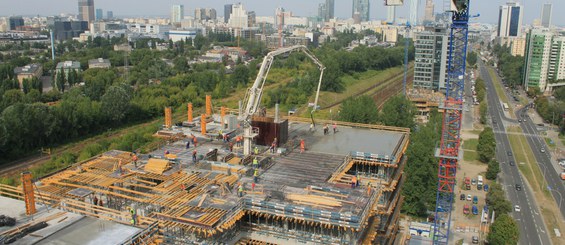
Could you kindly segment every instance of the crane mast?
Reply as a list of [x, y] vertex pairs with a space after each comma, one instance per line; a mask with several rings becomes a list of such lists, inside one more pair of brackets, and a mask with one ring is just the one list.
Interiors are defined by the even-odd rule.
[[433, 239], [434, 244], [448, 244], [456, 180], [456, 173], [457, 165], [460, 159], [460, 134], [462, 123], [464, 88], [468, 36], [469, 4], [470, 0], [451, 0], [452, 23], [450, 29], [450, 37], [445, 101], [442, 107], [444, 110], [440, 148], [436, 151], [436, 155], [439, 159], [438, 174], [438, 183], [436, 199], [435, 219]]
[[251, 145], [253, 138], [257, 136], [258, 132], [254, 132], [251, 126], [251, 118], [258, 110], [263, 93], [263, 89], [269, 72], [275, 57], [279, 55], [296, 51], [300, 51], [304, 53], [319, 67], [320, 73], [319, 81], [314, 104], [314, 108], [311, 113], [312, 113], [316, 110], [323, 74], [325, 68], [321, 62], [303, 45], [296, 45], [290, 47], [277, 49], [267, 54], [263, 60], [263, 61], [257, 76], [252, 86], [247, 91], [244, 100], [246, 104], [244, 109], [238, 119], [243, 122], [244, 138], [244, 154], [247, 155], [251, 154]]

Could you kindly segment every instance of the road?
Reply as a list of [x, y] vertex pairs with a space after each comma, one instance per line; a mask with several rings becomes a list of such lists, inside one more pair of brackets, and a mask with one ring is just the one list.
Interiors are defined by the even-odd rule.
[[[556, 201], [563, 217], [565, 217], [565, 206], [561, 205], [565, 196], [565, 187], [556, 169], [558, 169], [551, 160], [550, 151], [544, 139], [541, 137], [536, 125], [527, 114], [527, 108], [522, 108], [516, 111], [516, 116], [524, 120], [520, 124], [520, 125], [527, 139], [527, 141], [531, 148], [538, 164], [545, 178], [549, 190]], [[546, 151], [542, 153], [541, 148]]]
[[[520, 212], [512, 212], [513, 217], [516, 219], [520, 227], [520, 244], [551, 244], [549, 236], [546, 230], [539, 210], [535, 202], [533, 195], [523, 179], [516, 165], [511, 167], [508, 163], [511, 161], [516, 162], [513, 155], [507, 153], [512, 152], [509, 140], [506, 133], [505, 123], [513, 123], [506, 118], [492, 80], [488, 71], [481, 61], [478, 62], [481, 76], [485, 81], [487, 91], [488, 109], [489, 114], [493, 123], [493, 127], [497, 144], [496, 157], [500, 164], [502, 175], [500, 178], [500, 182], [504, 187], [512, 205], [518, 205], [522, 208]], [[516, 190], [515, 185], [517, 184], [523, 186], [522, 190]]]

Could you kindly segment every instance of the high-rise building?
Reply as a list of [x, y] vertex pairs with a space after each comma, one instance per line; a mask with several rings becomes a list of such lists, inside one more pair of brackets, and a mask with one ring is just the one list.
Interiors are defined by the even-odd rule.
[[248, 27], [252, 27], [256, 25], [256, 15], [255, 11], [250, 11], [247, 13], [248, 19]]
[[96, 9], [95, 14], [95, 20], [99, 20], [103, 19], [103, 9]]
[[79, 0], [78, 3], [79, 12], [78, 19], [82, 21], [92, 22], [95, 18], [94, 11], [94, 0]]
[[281, 7], [279, 7], [275, 9], [274, 23], [274, 27], [277, 28], [281, 25], [284, 26], [285, 24], [284, 17], [285, 13], [285, 9]]
[[424, 31], [415, 33], [414, 43], [415, 49], [414, 77], [413, 84], [414, 88], [420, 88], [429, 89], [437, 91], [445, 88], [446, 75], [448, 54], [449, 36], [446, 28], [442, 27], [436, 27], [432, 28], [428, 28]]
[[434, 15], [434, 6], [435, 8], [434, 1], [432, 0], [427, 0], [426, 3], [425, 8], [424, 19], [424, 23], [429, 23], [434, 22], [435, 18]]
[[370, 5], [369, 0], [353, 0], [352, 14], [352, 18], [356, 13], [358, 13], [361, 21], [369, 21], [370, 17]]
[[550, 58], [552, 53], [552, 42], [554, 35], [548, 28], [533, 28], [526, 36], [525, 63], [524, 68], [524, 87], [538, 87], [542, 93], [545, 89], [548, 81], [548, 72], [550, 69]]
[[523, 15], [522, 6], [517, 2], [509, 2], [505, 5], [500, 6], [499, 13], [498, 27], [497, 36], [500, 37], [517, 37], [521, 36], [522, 32], [522, 23]]
[[327, 12], [326, 10], [327, 8], [325, 3], [320, 3], [318, 7], [318, 16], [321, 20], [326, 21], [325, 16], [326, 18], [326, 12]]
[[113, 19], [113, 11], [107, 11], [106, 18], [109, 19]]
[[329, 21], [330, 19], [334, 18], [334, 12], [335, 4], [335, 0], [326, 0], [326, 6], [325, 21]]
[[13, 16], [9, 17], [9, 30], [15, 30], [19, 27], [24, 26], [24, 19], [20, 16]]
[[224, 22], [227, 23], [228, 23], [228, 22], [230, 18], [231, 17], [233, 4], [227, 4], [225, 5], [224, 6]]
[[171, 9], [171, 23], [180, 23], [184, 17], [184, 5], [173, 5]]
[[244, 28], [249, 27], [249, 19], [248, 14], [244, 7], [241, 3], [237, 4], [233, 4], [230, 16], [228, 23], [229, 26], [235, 28]]
[[205, 11], [206, 16], [208, 19], [209, 20], [216, 20], [217, 18], [217, 11], [213, 8], [206, 8]]
[[516, 37], [518, 38], [513, 38], [511, 41], [511, 46], [510, 44], [511, 50], [511, 55], [516, 56], [520, 56], [524, 57], [524, 55], [526, 44], [526, 38], [524, 37]]
[[387, 10], [387, 20], [386, 22], [390, 24], [394, 24], [396, 21], [396, 6], [386, 6]]
[[212, 8], [196, 8], [194, 12], [195, 12], [195, 19], [201, 21], [215, 20], [217, 17], [216, 10]]
[[410, 17], [409, 19], [410, 25], [416, 26], [418, 23], [418, 16], [419, 0], [411, 0], [410, 5]]
[[550, 3], [546, 3], [542, 5], [541, 21], [541, 25], [544, 27], [549, 28], [551, 24], [552, 12], [552, 4]]
[[75, 37], [77, 37], [82, 33], [83, 33], [87, 30], [88, 30], [89, 23], [86, 21], [55, 21], [53, 26], [54, 36], [55, 40], [61, 41], [71, 39]]

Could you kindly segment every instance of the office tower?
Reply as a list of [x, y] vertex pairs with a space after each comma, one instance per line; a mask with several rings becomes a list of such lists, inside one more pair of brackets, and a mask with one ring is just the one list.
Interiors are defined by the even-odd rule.
[[103, 10], [101, 9], [96, 9], [95, 14], [95, 20], [99, 20], [103, 19]]
[[241, 3], [237, 4], [233, 4], [229, 20], [228, 19], [228, 24], [230, 27], [237, 28], [245, 28], [249, 26], [249, 17], [247, 12], [244, 7]]
[[325, 16], [326, 21], [328, 21], [333, 18], [334, 18], [334, 12], [335, 4], [335, 0], [326, 0], [326, 18]]
[[206, 8], [205, 10], [205, 14], [208, 20], [216, 20], [217, 18], [217, 13], [215, 9], [213, 8]]
[[424, 21], [425, 23], [429, 23], [434, 22], [435, 17], [434, 16], [434, 6], [435, 8], [434, 1], [432, 0], [427, 0], [426, 3], [425, 10]]
[[113, 19], [113, 11], [107, 11], [106, 18], [109, 19]]
[[414, 43], [415, 49], [414, 77], [413, 84], [414, 88], [418, 88], [431, 89], [436, 91], [445, 89], [445, 85], [447, 65], [449, 38], [448, 29], [441, 27], [437, 27], [433, 28], [428, 28], [424, 31], [415, 33]]
[[361, 22], [362, 21], [369, 21], [370, 17], [370, 5], [369, 0], [353, 0], [352, 17], [357, 13], [359, 14]]
[[542, 5], [541, 21], [541, 25], [544, 27], [549, 28], [551, 24], [552, 12], [552, 4], [550, 3], [546, 3]]
[[284, 17], [285, 9], [281, 7], [277, 7], [275, 11], [274, 22], [274, 28], [278, 28], [280, 24], [281, 25], [284, 26]]
[[497, 36], [500, 37], [517, 37], [521, 36], [522, 32], [521, 28], [522, 24], [523, 13], [522, 8], [519, 3], [515, 2], [509, 2], [505, 5], [500, 6], [499, 13], [498, 27]]
[[24, 19], [20, 16], [13, 16], [9, 18], [9, 30], [15, 30], [19, 27], [24, 26]]
[[184, 17], [184, 5], [173, 5], [171, 9], [171, 23], [180, 23]]
[[386, 22], [390, 24], [394, 24], [396, 21], [396, 6], [386, 6], [387, 10], [387, 20]]
[[325, 18], [326, 8], [326, 4], [324, 3], [320, 3], [318, 7], [318, 16], [321, 20], [326, 21]]
[[418, 16], [419, 0], [411, 0], [410, 5], [410, 17], [409, 19], [410, 25], [416, 26], [418, 23]]
[[225, 5], [224, 6], [224, 22], [227, 23], [228, 23], [229, 20], [232, 12], [232, 8], [233, 4], [227, 4]]
[[82, 21], [92, 22], [95, 18], [94, 11], [94, 0], [79, 0], [78, 3], [79, 12], [78, 19]]
[[541, 92], [547, 91], [547, 86], [550, 81], [553, 81], [565, 79], [565, 66], [563, 65], [565, 61], [565, 37], [552, 32], [548, 28], [540, 27], [536, 27], [529, 32], [526, 36], [526, 40], [524, 74], [524, 78], [523, 85], [526, 87], [535, 87], [539, 88]]
[[256, 15], [255, 11], [250, 11], [247, 13], [248, 19], [248, 27], [252, 27], [256, 25]]

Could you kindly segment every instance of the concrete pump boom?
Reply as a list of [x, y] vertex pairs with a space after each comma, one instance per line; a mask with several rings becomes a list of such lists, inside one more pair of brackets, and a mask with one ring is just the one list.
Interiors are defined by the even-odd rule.
[[323, 75], [325, 68], [321, 62], [303, 45], [298, 45], [279, 49], [278, 49], [267, 54], [263, 60], [263, 61], [257, 76], [252, 86], [248, 89], [244, 99], [245, 107], [241, 114], [239, 115], [238, 119], [243, 122], [244, 134], [244, 154], [247, 155], [251, 153], [251, 143], [253, 138], [259, 134], [253, 131], [251, 125], [251, 118], [258, 110], [263, 93], [263, 89], [270, 69], [275, 57], [282, 54], [290, 53], [296, 51], [300, 51], [304, 53], [319, 67], [320, 73], [319, 81], [314, 103], [314, 107], [311, 112], [311, 115], [317, 108], [318, 99]]

